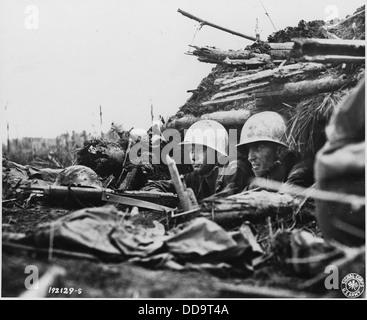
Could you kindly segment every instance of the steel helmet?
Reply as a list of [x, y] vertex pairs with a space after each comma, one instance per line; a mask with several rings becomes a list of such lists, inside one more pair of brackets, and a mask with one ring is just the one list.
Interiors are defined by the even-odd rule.
[[82, 165], [75, 165], [68, 167], [61, 171], [58, 175], [53, 185], [60, 186], [81, 186], [98, 188], [102, 188], [102, 183], [100, 179], [96, 173], [90, 168]]
[[206, 146], [211, 148], [215, 150], [224, 156], [228, 156], [227, 149], [228, 151], [228, 134], [226, 130], [223, 125], [216, 121], [212, 120], [200, 120], [191, 125], [185, 134], [184, 141], [179, 144], [180, 145], [197, 144]]
[[237, 147], [255, 142], [264, 141], [272, 142], [288, 147], [287, 139], [286, 134], [287, 127], [285, 118], [279, 114], [275, 112], [269, 111], [265, 111], [252, 116], [247, 120], [243, 126], [241, 133], [240, 139], [240, 143], [235, 146]]

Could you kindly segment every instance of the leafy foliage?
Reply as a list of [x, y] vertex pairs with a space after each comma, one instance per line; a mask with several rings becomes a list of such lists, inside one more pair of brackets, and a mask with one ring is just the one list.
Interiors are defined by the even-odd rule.
[[274, 33], [268, 37], [268, 42], [275, 42], [279, 43], [286, 42], [290, 42], [294, 38], [325, 38], [320, 28], [326, 23], [322, 20], [316, 20], [308, 22], [301, 20], [296, 27], [287, 27]]

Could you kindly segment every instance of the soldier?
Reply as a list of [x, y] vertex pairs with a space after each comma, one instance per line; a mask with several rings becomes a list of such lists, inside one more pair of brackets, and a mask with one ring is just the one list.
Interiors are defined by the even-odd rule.
[[[228, 195], [241, 191], [244, 187], [250, 183], [249, 179], [252, 175], [249, 164], [242, 161], [234, 161], [228, 164], [224, 165], [223, 157], [228, 157], [228, 134], [225, 128], [218, 122], [211, 120], [200, 120], [195, 123], [187, 130], [184, 140], [180, 145], [184, 145], [189, 151], [193, 171], [184, 175], [184, 181], [187, 187], [192, 188], [198, 201], [217, 193]], [[143, 187], [144, 191], [175, 192], [174, 186], [170, 180], [161, 180], [157, 181], [151, 181]]]
[[[365, 196], [365, 79], [364, 76], [357, 86], [346, 99], [342, 100], [334, 112], [326, 129], [327, 137], [327, 141], [323, 147], [318, 152], [316, 156], [315, 167], [315, 177], [318, 189], [330, 192], [341, 193], [363, 197]], [[365, 245], [365, 206], [322, 200], [316, 200], [316, 216], [321, 229], [326, 239], [336, 241], [348, 246], [360, 246]]]
[[[280, 114], [270, 111], [266, 111], [254, 115], [247, 120], [242, 129], [241, 133], [240, 142], [236, 147], [240, 155], [245, 155], [252, 168], [253, 173], [253, 177], [259, 177], [286, 183], [307, 187], [313, 184], [313, 163], [311, 160], [297, 161], [295, 154], [290, 151], [286, 136], [286, 132], [287, 128], [285, 119]], [[251, 182], [245, 189], [252, 189], [253, 186]]]

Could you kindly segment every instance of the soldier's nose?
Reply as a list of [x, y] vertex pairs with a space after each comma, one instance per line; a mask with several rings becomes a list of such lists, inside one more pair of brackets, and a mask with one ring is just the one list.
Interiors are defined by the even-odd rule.
[[252, 162], [253, 161], [257, 158], [256, 157], [255, 153], [254, 153], [250, 150], [248, 154], [248, 161]]

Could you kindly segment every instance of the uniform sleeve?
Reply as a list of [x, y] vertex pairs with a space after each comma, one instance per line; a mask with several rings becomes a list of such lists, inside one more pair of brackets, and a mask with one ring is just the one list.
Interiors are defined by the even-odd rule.
[[140, 190], [145, 191], [165, 192], [176, 193], [175, 190], [174, 185], [173, 185], [171, 180], [158, 180], [156, 181], [150, 181]]
[[[171, 180], [158, 180], [154, 181], [150, 181], [140, 190], [145, 191], [165, 192], [176, 193], [176, 191], [174, 185]], [[184, 175], [183, 179], [187, 187], [191, 187], [194, 191], [195, 193], [195, 188], [197, 184], [195, 180], [195, 176], [194, 172], [192, 172]]]
[[249, 163], [242, 160], [238, 160], [236, 161], [232, 161], [223, 171], [220, 178], [218, 188], [216, 192], [223, 191], [224, 194], [229, 195], [238, 193], [242, 191], [250, 184], [254, 177], [253, 171], [252, 171]]
[[309, 159], [308, 160], [304, 160], [294, 165], [289, 174], [286, 181], [286, 184], [291, 184], [301, 186], [306, 188], [311, 186], [314, 182], [313, 161], [314, 160]]

